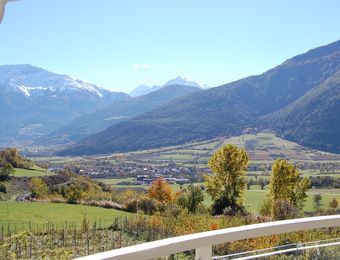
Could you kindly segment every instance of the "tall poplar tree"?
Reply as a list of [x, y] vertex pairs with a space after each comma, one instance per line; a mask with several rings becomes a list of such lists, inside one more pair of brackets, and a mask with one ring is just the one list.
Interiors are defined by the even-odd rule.
[[240, 149], [235, 145], [227, 144], [213, 154], [208, 164], [212, 171], [212, 174], [205, 176], [205, 184], [207, 188], [207, 192], [212, 198], [214, 202], [213, 205], [213, 215], [222, 214], [225, 209], [229, 207], [233, 211], [243, 209], [243, 200], [246, 187], [246, 172], [249, 160], [246, 150]]

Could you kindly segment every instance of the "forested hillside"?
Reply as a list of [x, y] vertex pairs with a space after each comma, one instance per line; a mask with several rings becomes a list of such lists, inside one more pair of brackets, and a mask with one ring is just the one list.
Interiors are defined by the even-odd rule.
[[[104, 131], [84, 139], [76, 145], [60, 153], [63, 154], [92, 154], [143, 149], [178, 144], [195, 140], [201, 140], [219, 136], [238, 135], [245, 129], [249, 127], [262, 127], [277, 128], [277, 126], [267, 124], [262, 117], [280, 110], [300, 100], [309, 91], [318, 86], [340, 70], [340, 40], [333, 43], [313, 50], [288, 60], [281, 65], [274, 68], [261, 75], [250, 77], [215, 88], [203, 91], [178, 99], [159, 108], [124, 122], [111, 127]], [[321, 135], [316, 134], [317, 130], [312, 130], [309, 139], [324, 143], [322, 148], [329, 151], [331, 147], [335, 147], [332, 141], [332, 132], [336, 131], [337, 122], [323, 114], [327, 109], [321, 107], [327, 104], [328, 100], [319, 105], [320, 117], [324, 119], [331, 129]], [[331, 106], [331, 114], [336, 113], [337, 106]], [[314, 146], [315, 142], [308, 141], [304, 144]], [[317, 121], [307, 127], [317, 127]], [[338, 94], [338, 88], [331, 90]], [[337, 148], [331, 150], [339, 153]], [[338, 96], [327, 96], [333, 99]], [[314, 121], [314, 117], [309, 119]]]
[[41, 139], [39, 142], [54, 143], [63, 143], [78, 140], [90, 134], [104, 130], [109, 127], [120, 122], [129, 120], [133, 117], [152, 110], [166, 103], [179, 97], [199, 91], [200, 91], [200, 88], [190, 86], [178, 85], [171, 85], [163, 87], [156, 91], [145, 95], [124, 100], [75, 119], [65, 126]]
[[302, 97], [283, 109], [265, 117], [268, 122], [268, 126], [274, 127], [281, 134], [287, 139], [296, 141], [301, 144], [307, 146], [314, 147], [321, 150], [325, 150], [338, 153], [340, 152], [340, 71], [308, 92]]

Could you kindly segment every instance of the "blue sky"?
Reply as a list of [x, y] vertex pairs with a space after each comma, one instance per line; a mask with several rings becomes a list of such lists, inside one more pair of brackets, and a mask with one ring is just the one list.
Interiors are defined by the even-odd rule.
[[225, 0], [68, 0], [23, 0], [7, 4], [6, 17], [0, 27], [0, 64], [32, 64], [54, 72], [66, 74], [114, 90], [129, 91], [140, 84], [160, 84], [179, 75], [186, 76], [212, 86], [217, 86], [250, 75], [259, 74], [293, 56], [314, 48], [340, 39], [340, 1], [336, 0], [261, 0], [257, 1], [247, 0], [229, 1]]

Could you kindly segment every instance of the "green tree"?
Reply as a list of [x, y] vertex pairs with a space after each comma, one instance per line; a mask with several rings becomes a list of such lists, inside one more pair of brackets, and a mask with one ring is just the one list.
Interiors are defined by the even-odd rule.
[[34, 165], [33, 161], [29, 160], [22, 160], [21, 163], [21, 167], [25, 169], [32, 169]]
[[266, 181], [262, 178], [260, 178], [258, 182], [261, 188], [261, 190], [265, 190], [264, 189], [266, 185]]
[[13, 176], [14, 174], [14, 169], [12, 165], [8, 163], [0, 170], [0, 180], [3, 181], [8, 180], [12, 174]]
[[298, 170], [294, 165], [288, 163], [286, 160], [279, 159], [274, 162], [272, 169], [272, 174], [269, 185], [269, 190], [267, 194], [268, 198], [274, 205], [276, 201], [285, 201], [289, 203], [292, 207], [301, 210], [307, 197], [306, 193], [310, 185], [310, 181], [306, 178], [300, 177]]
[[243, 209], [243, 200], [246, 187], [246, 171], [249, 159], [246, 151], [237, 147], [238, 146], [229, 144], [224, 146], [214, 153], [210, 159], [208, 164], [212, 171], [212, 174], [205, 176], [206, 191], [213, 198], [213, 215], [222, 214], [226, 208], [231, 208], [232, 212]]
[[68, 202], [68, 203], [75, 204], [80, 200], [82, 199], [83, 190], [78, 186], [73, 183], [71, 185], [66, 188], [65, 192], [65, 196]]
[[7, 148], [7, 149], [0, 151], [0, 157], [4, 159], [7, 163], [10, 163], [13, 167], [18, 168], [20, 163], [20, 157], [16, 148]]
[[31, 189], [32, 197], [37, 198], [42, 198], [47, 195], [48, 191], [48, 187], [47, 185], [41, 178], [37, 177], [33, 177], [31, 180]]
[[321, 194], [315, 194], [313, 197], [313, 202], [315, 211], [319, 211], [321, 207], [322, 203], [321, 200], [322, 202], [322, 198]]
[[20, 168], [29, 169], [33, 168], [34, 165], [33, 161], [21, 157], [17, 149], [15, 148], [7, 148], [7, 149], [0, 151], [0, 167], [7, 163], [11, 164], [14, 168]]
[[193, 185], [189, 185], [185, 190], [178, 200], [178, 204], [183, 207], [188, 209], [189, 212], [195, 213], [197, 210], [199, 206], [204, 200], [204, 194], [202, 190], [199, 186]]

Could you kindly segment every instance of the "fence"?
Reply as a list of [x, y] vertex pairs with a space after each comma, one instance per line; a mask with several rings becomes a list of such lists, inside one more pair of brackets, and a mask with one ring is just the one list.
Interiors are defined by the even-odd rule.
[[321, 228], [334, 227], [340, 226], [340, 215], [335, 215], [333, 216], [325, 216], [270, 222], [237, 227], [199, 233], [171, 238], [156, 241], [118, 249], [97, 254], [76, 259], [79, 260], [96, 260], [100, 259], [107, 260], [137, 260], [150, 259], [165, 256], [189, 250], [195, 250], [195, 260], [212, 260], [212, 246], [228, 242], [246, 239], [298, 231]]

